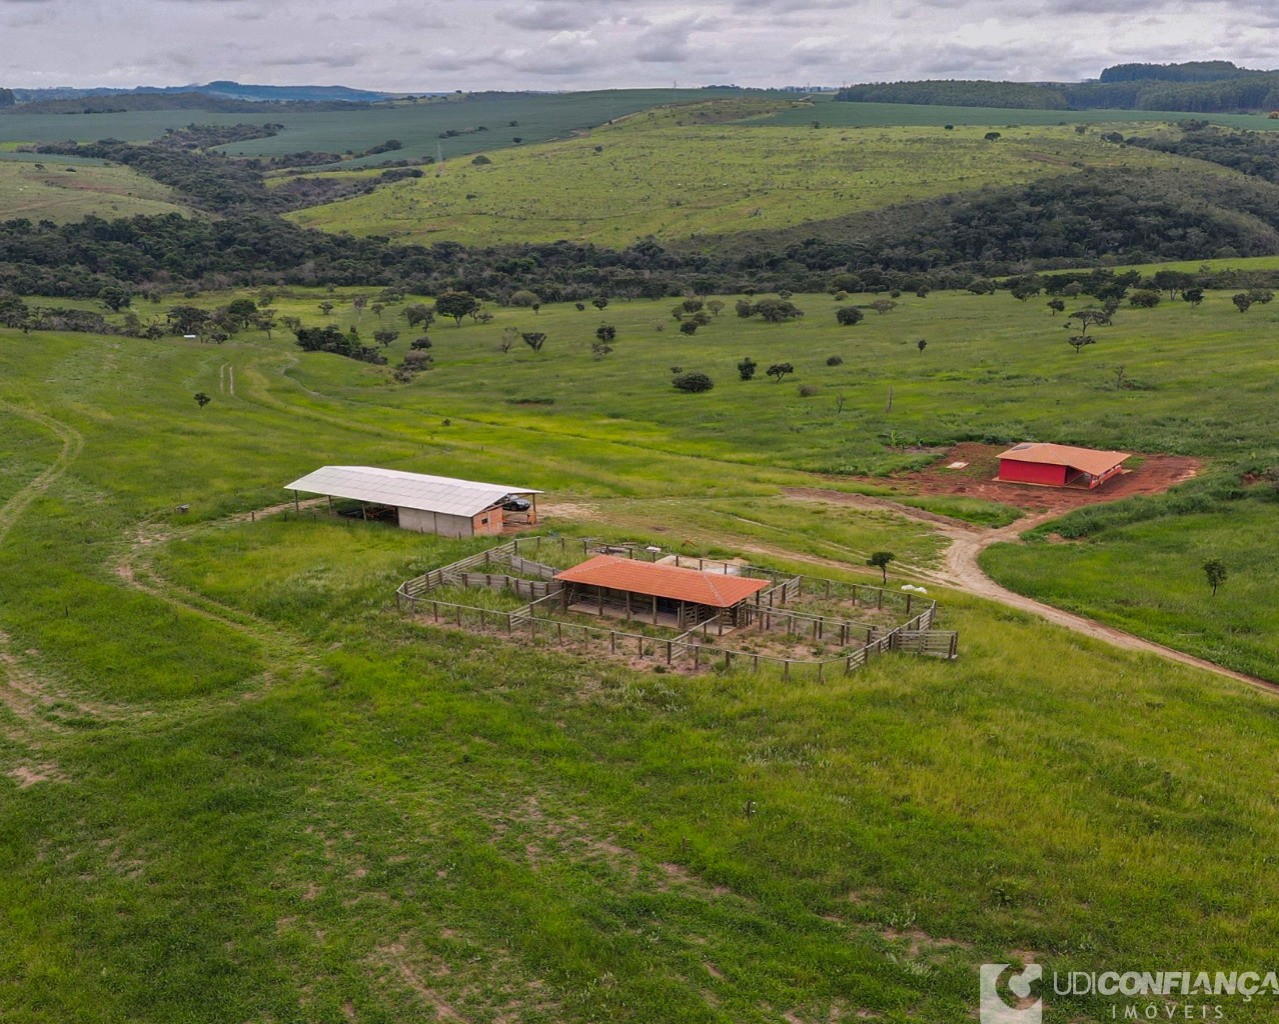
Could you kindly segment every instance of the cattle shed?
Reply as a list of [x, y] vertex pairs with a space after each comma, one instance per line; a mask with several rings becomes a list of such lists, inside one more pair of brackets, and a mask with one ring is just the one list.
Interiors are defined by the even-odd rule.
[[653, 624], [688, 628], [714, 615], [726, 613], [735, 622], [737, 609], [770, 585], [770, 580], [702, 571], [601, 554], [554, 576], [563, 584], [561, 599], [563, 609], [647, 621]]
[[1123, 462], [1131, 457], [1128, 453], [1098, 450], [1048, 443], [1027, 443], [1015, 446], [999, 455], [999, 471], [997, 480], [1046, 486], [1096, 488], [1123, 471]]
[[[357, 502], [363, 518], [384, 517], [377, 514], [392, 510], [400, 528], [453, 538], [500, 534], [507, 524], [535, 525], [537, 521], [536, 494], [543, 493], [534, 489], [363, 466], [325, 466], [285, 486], [294, 493], [295, 505], [299, 493], [328, 496], [331, 509], [334, 499]], [[518, 500], [526, 499], [528, 509], [512, 512], [502, 506], [525, 503]]]

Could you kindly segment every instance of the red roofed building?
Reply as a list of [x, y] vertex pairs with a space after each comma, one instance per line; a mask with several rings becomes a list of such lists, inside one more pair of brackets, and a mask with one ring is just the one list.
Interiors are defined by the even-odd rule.
[[1026, 483], [1048, 486], [1096, 488], [1123, 471], [1122, 463], [1131, 456], [1123, 452], [1097, 450], [1047, 443], [1022, 443], [1000, 454], [998, 479], [1003, 482]]
[[771, 585], [769, 580], [657, 564], [611, 555], [598, 555], [555, 576], [563, 585], [562, 602], [564, 607], [604, 614], [608, 613], [686, 628], [714, 615], [727, 612], [735, 620], [735, 609]]

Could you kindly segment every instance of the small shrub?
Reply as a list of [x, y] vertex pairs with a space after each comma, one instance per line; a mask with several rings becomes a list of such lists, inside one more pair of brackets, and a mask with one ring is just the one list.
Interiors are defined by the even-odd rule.
[[713, 389], [713, 381], [708, 375], [698, 372], [679, 373], [672, 381], [674, 387], [679, 390], [690, 393], [701, 393]]
[[844, 361], [842, 357], [837, 355], [834, 355], [827, 358], [826, 365], [833, 367], [841, 365]]
[[817, 385], [811, 384], [804, 384], [799, 386], [798, 390], [799, 396], [804, 398], [816, 396], [820, 391], [820, 389]]

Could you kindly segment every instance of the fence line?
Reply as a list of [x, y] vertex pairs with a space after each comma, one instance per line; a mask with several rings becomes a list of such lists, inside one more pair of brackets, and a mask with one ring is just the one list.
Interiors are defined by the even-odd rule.
[[[518, 538], [403, 582], [396, 592], [397, 606], [430, 615], [434, 622], [463, 627], [470, 624], [538, 642], [544, 638], [562, 645], [576, 638], [584, 650], [590, 641], [607, 642], [611, 654], [624, 653], [633, 643], [636, 658], [662, 660], [668, 665], [691, 660], [693, 668], [716, 665], [727, 670], [745, 661], [755, 673], [762, 667], [778, 667], [785, 680], [796, 674], [814, 674], [819, 681], [840, 668], [846, 675], [878, 655], [893, 650], [952, 659], [957, 657], [957, 633], [932, 630], [937, 602], [925, 600], [921, 611], [893, 629], [794, 610], [784, 606], [806, 592], [830, 598], [851, 599], [855, 605], [904, 605], [907, 615], [919, 605], [915, 595], [717, 560], [696, 559], [702, 570], [709, 561], [775, 583], [757, 596], [756, 601], [738, 608], [746, 623], [734, 623], [722, 614], [712, 616], [677, 637], [664, 638], [566, 621], [554, 616], [561, 595], [553, 567], [522, 557], [521, 544], [537, 553], [546, 537]], [[816, 640], [838, 643], [846, 652], [828, 659], [801, 659], [737, 650], [706, 643], [712, 627], [720, 640], [725, 630], [758, 625], [761, 632], [771, 628], [775, 621], [784, 622], [792, 633], [798, 623]], [[508, 611], [499, 611], [431, 599], [430, 591], [449, 584], [512, 591], [531, 600], [527, 605]], [[657, 553], [629, 545], [604, 549], [612, 552], [657, 561]], [[513, 571], [543, 577], [537, 581], [486, 570], [495, 565], [509, 566]], [[561, 552], [568, 550], [565, 538], [559, 538]], [[584, 555], [590, 550], [588, 541], [581, 541]]]

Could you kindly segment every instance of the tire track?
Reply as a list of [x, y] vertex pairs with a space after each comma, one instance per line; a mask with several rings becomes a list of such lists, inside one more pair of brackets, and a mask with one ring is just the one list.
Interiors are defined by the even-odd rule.
[[53, 483], [65, 474], [68, 468], [82, 452], [84, 445], [83, 436], [72, 427], [43, 413], [0, 401], [0, 410], [37, 424], [57, 436], [62, 442], [62, 448], [55, 460], [31, 481], [10, 498], [0, 509], [0, 545], [4, 542], [18, 520], [31, 504], [48, 490]]

